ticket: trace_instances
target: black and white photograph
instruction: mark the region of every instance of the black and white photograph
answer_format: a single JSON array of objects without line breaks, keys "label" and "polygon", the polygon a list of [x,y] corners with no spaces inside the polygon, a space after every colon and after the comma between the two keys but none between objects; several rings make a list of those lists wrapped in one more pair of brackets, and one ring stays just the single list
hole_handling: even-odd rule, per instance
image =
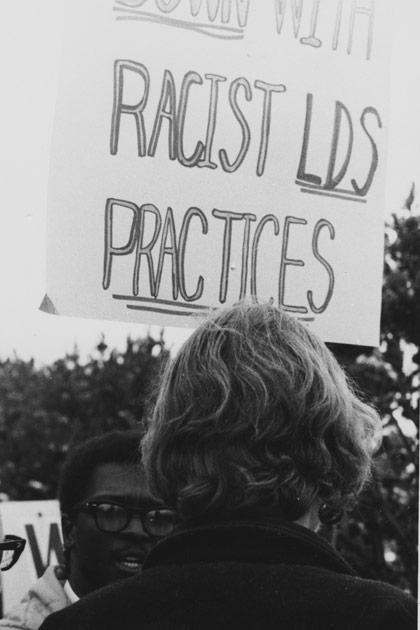
[{"label": "black and white photograph", "polygon": [[108,0],[4,0],[0,3],[1,139],[0,288],[0,630],[417,630],[420,351],[420,4],[415,0]]}]

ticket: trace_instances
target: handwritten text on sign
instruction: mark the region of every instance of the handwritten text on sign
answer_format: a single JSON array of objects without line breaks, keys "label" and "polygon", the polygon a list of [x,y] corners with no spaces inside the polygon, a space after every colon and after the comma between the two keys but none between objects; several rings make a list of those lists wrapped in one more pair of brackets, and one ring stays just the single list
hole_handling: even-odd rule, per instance
[{"label": "handwritten text on sign", "polygon": [[[50,200],[51,267],[47,293],[56,313],[186,325],[190,315],[209,307],[233,303],[239,299],[272,300],[311,323],[326,340],[375,344],[378,333],[382,246],[381,232],[385,161],[387,86],[383,47],[386,36],[387,2],[344,0],[275,0],[258,5],[250,0],[118,0],[100,4],[80,22],[77,11],[69,10],[69,35],[57,110]],[[370,269],[364,269],[359,252],[370,251]],[[70,136],[68,129],[69,112],[77,112]],[[93,34],[96,42],[94,54],[85,54]],[[69,244],[69,256],[63,258],[63,247]],[[71,240],[78,245],[78,252],[71,251]],[[86,288],[80,296],[80,278]]]}]

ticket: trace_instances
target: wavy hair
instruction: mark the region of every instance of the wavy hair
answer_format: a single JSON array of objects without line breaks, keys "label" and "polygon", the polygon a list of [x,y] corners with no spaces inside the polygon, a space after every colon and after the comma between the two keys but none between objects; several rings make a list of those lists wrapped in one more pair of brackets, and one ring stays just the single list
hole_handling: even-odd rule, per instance
[{"label": "wavy hair", "polygon": [[348,509],[370,476],[373,454],[379,445],[380,420],[376,410],[359,398],[336,359],[314,333],[274,305],[243,304],[217,311],[198,327],[166,368],[154,412],[142,443],[143,461],[151,487],[167,504],[175,506],[182,520],[187,520],[245,511],[253,513],[275,514],[290,520],[297,520],[313,506],[320,506],[319,517],[322,522],[335,522]]}]

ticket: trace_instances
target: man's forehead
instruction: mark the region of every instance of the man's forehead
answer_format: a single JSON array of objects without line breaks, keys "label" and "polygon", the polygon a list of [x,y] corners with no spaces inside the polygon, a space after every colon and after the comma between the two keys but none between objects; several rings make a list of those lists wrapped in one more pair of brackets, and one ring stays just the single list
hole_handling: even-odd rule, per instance
[{"label": "man's forehead", "polygon": [[144,474],[139,465],[134,463],[116,462],[107,462],[97,466],[92,470],[85,494],[84,499],[106,499],[119,501],[130,504],[139,505],[144,505],[155,504],[158,502],[154,496],[149,491]]}]

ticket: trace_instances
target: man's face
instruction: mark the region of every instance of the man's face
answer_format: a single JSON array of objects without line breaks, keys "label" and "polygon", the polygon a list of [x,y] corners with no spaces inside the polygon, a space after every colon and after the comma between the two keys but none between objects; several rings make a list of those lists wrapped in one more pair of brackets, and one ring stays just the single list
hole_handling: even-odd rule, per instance
[{"label": "man's face", "polygon": [[[102,532],[97,528],[93,514],[78,511],[71,521],[63,522],[63,531],[65,539],[70,543],[70,584],[77,595],[81,597],[92,591],[119,580],[140,572],[146,555],[158,540],[148,535],[144,530],[139,515],[133,515],[129,523],[121,532],[115,533]],[[148,491],[145,480],[138,467],[123,463],[111,462],[97,466],[93,471],[82,501],[93,501],[106,500],[118,502],[132,508],[153,508],[162,506],[162,502],[158,500]]]}]

